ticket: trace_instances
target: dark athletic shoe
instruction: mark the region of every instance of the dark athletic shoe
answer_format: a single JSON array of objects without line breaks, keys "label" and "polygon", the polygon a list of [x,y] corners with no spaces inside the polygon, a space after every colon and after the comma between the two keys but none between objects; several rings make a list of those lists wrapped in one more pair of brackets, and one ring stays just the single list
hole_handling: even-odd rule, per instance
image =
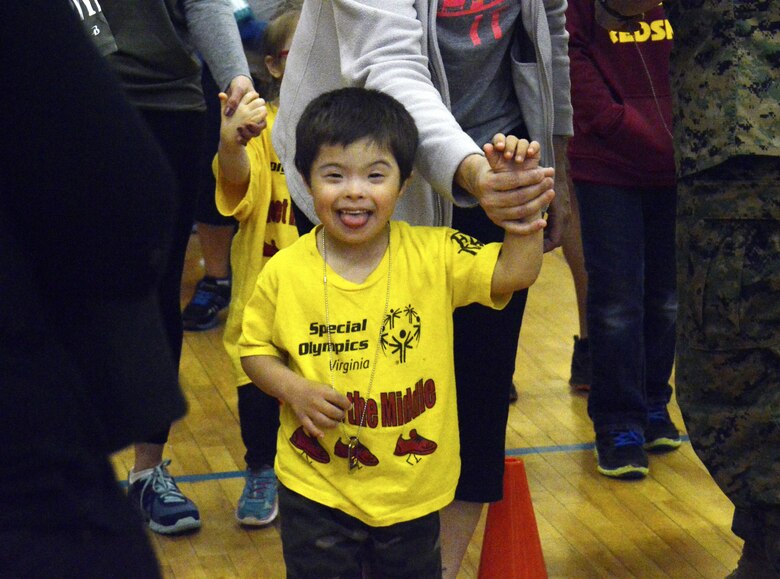
[{"label": "dark athletic shoe", "polygon": [[193,297],[182,312],[183,329],[189,331],[201,331],[211,329],[219,324],[219,313],[229,305],[231,293],[231,278],[219,279],[206,276],[197,283]]},{"label": "dark athletic shoe", "polygon": [[644,449],[657,452],[665,452],[677,449],[682,443],[679,431],[672,421],[665,404],[650,405],[648,412],[648,423],[645,433],[645,438]]},{"label": "dark athletic shoe", "polygon": [[597,434],[595,451],[597,460],[597,469],[599,473],[613,478],[626,479],[636,479],[645,477],[649,469],[648,457],[643,447],[644,437],[638,432],[626,429],[627,430],[615,430]]}]

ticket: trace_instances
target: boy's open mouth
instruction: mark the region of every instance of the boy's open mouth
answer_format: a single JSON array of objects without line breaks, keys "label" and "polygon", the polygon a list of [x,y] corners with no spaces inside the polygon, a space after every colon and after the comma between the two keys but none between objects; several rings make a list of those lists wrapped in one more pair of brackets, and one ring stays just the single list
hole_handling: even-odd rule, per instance
[{"label": "boy's open mouth", "polygon": [[338,213],[340,219],[345,226],[352,228],[358,228],[366,224],[372,212],[368,210],[358,209],[349,209],[347,210],[339,210]]}]

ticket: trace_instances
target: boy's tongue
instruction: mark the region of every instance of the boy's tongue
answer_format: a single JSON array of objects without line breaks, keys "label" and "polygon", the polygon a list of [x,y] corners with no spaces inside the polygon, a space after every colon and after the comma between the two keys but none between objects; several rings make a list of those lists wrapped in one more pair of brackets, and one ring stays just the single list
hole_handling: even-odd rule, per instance
[{"label": "boy's tongue", "polygon": [[341,220],[344,225],[350,228],[358,228],[366,224],[369,218],[369,212],[341,212],[340,215]]}]

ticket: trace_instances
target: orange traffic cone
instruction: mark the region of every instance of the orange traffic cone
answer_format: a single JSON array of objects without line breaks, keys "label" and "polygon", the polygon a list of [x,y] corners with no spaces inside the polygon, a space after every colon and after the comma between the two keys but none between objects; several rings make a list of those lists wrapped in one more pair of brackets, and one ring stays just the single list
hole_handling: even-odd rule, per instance
[{"label": "orange traffic cone", "polygon": [[503,499],[490,505],[487,516],[478,574],[478,579],[547,579],[547,574],[531,498],[523,461],[519,458],[507,457],[505,463]]}]

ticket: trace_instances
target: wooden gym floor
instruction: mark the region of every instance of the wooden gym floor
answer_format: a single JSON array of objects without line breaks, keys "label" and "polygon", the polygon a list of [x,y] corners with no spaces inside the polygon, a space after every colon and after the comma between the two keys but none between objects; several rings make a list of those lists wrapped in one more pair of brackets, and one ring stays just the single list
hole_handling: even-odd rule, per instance
[{"label": "wooden gym floor", "polygon": [[[546,255],[541,276],[531,290],[521,333],[515,378],[520,400],[511,406],[506,440],[507,454],[522,456],[525,464],[549,577],[723,578],[736,566],[742,542],[729,532],[733,508],[707,474],[688,442],[671,454],[651,456],[650,475],[642,481],[620,482],[599,475],[595,469],[592,427],[586,411],[587,397],[573,392],[567,384],[573,337],[577,332],[576,304],[570,275],[560,249]],[[198,504],[203,523],[199,533],[176,537],[151,536],[166,578],[283,578],[285,574],[278,532],[275,527],[245,530],[236,523],[233,512],[243,487],[244,451],[240,437],[231,368],[221,345],[221,327],[205,332],[185,334],[181,381],[191,407],[187,416],[173,427],[165,455],[173,461],[170,468],[184,492]],[[202,272],[197,235],[192,235],[182,289],[182,304],[189,298]],[[482,537],[481,527],[470,547],[458,579],[476,579]],[[118,478],[124,480],[132,462],[132,452],[126,449],[113,457]],[[683,424],[674,401],[670,410],[679,427]]]}]

